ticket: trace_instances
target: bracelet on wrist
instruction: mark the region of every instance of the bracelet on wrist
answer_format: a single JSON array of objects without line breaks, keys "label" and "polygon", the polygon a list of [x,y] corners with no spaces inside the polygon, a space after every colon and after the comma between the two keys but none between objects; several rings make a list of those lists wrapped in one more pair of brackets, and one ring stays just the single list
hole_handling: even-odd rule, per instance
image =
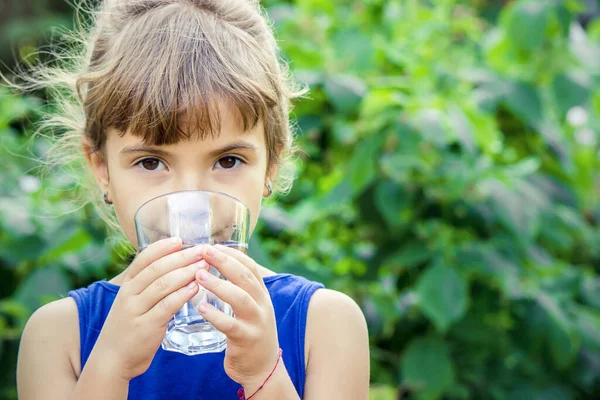
[{"label": "bracelet on wrist", "polygon": [[263,383],[253,394],[246,398],[245,396],[245,392],[243,388],[240,388],[237,393],[239,400],[249,400],[253,398],[266,384],[274,373],[282,357],[282,353],[283,353],[282,349],[280,347],[278,357],[275,365],[273,369],[269,375],[265,380]]}]

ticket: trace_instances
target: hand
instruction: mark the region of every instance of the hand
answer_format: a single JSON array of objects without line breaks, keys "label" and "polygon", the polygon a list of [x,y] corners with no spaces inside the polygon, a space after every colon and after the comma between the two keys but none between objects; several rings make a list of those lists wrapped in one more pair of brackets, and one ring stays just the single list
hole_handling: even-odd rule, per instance
[{"label": "hand", "polygon": [[116,373],[118,378],[128,380],[142,374],[148,369],[157,350],[165,335],[167,324],[178,310],[198,292],[199,288],[195,280],[195,274],[207,263],[201,263],[200,246],[183,250],[181,239],[164,239],[151,245],[138,254],[130,266],[105,322],[94,350],[104,363]]},{"label": "hand", "polygon": [[206,303],[199,305],[199,312],[220,331],[227,336],[227,344],[224,368],[229,377],[246,388],[257,389],[273,369],[278,357],[279,347],[275,317],[270,295],[258,270],[258,264],[248,256],[239,251],[225,246],[205,246],[202,251],[202,258],[219,271],[228,281],[212,275],[205,270],[200,270],[196,275],[199,284],[230,305],[235,313],[236,318],[227,315]]}]

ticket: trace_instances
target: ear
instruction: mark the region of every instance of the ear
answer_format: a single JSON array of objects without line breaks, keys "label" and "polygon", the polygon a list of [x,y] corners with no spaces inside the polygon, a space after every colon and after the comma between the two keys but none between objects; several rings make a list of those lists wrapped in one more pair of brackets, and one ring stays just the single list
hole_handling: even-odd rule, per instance
[{"label": "ear", "polygon": [[[270,195],[269,191],[266,186],[268,183],[273,188],[273,183],[277,175],[278,169],[279,166],[277,162],[272,162],[268,167],[265,176],[265,182],[263,192],[263,197],[269,197]],[[283,146],[279,146],[278,151],[277,149],[278,154],[277,159],[278,161],[280,159],[283,148]]]},{"label": "ear", "polygon": [[97,151],[94,151],[92,146],[87,139],[82,139],[82,147],[88,163],[92,171],[98,185],[102,192],[106,192],[108,190],[109,182],[110,182],[107,164],[104,156]]},{"label": "ear", "polygon": [[265,178],[265,182],[269,182],[272,183],[275,179],[277,175],[278,168],[278,164],[276,163],[274,163],[268,168],[267,173]]}]

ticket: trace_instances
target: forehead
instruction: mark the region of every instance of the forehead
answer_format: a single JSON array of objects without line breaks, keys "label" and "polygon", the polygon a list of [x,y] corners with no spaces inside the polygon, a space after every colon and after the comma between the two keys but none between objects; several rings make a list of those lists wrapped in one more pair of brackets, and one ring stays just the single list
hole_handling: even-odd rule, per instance
[{"label": "forehead", "polygon": [[174,145],[184,142],[219,143],[238,139],[242,137],[260,143],[264,146],[265,138],[265,130],[262,118],[257,118],[255,122],[249,124],[235,104],[222,100],[214,102],[210,110],[210,115],[206,115],[207,109],[199,112],[186,112],[179,115],[177,126],[165,131],[160,135],[156,135],[156,130],[143,130],[133,131],[128,129],[124,131],[114,128],[107,129],[107,142],[120,143],[127,145],[134,143],[142,143],[146,145],[163,146]]},{"label": "forehead", "polygon": [[107,130],[107,147],[113,152],[117,152],[126,147],[137,145],[145,145],[168,148],[175,150],[179,148],[185,150],[204,151],[209,152],[217,148],[241,141],[251,144],[263,154],[266,150],[266,145],[264,125],[261,118],[253,127],[245,129],[243,122],[234,108],[221,107],[220,116],[219,132],[209,133],[205,130],[198,130],[191,126],[183,118],[179,129],[186,134],[181,134],[170,140],[157,143],[142,132],[120,131],[113,128]]}]

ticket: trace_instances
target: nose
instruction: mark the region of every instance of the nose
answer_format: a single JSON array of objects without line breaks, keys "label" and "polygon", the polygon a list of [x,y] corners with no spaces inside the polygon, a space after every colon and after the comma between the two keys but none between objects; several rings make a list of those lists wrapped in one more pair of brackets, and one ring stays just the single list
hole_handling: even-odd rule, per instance
[{"label": "nose", "polygon": [[191,190],[196,191],[207,190],[211,190],[214,186],[211,182],[210,178],[205,174],[198,171],[192,171],[184,174],[181,178],[176,180],[175,185],[175,191],[182,191]]}]

